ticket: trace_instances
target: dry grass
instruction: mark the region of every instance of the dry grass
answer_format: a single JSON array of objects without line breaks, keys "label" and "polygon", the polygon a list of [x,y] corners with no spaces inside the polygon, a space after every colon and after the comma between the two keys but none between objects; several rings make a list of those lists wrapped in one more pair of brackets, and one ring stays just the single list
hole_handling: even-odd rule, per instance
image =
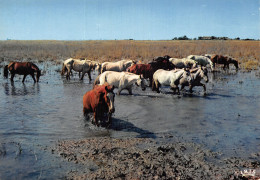
[{"label": "dry grass", "polygon": [[260,65],[260,53],[259,49],[260,45],[260,41],[238,41],[234,40],[226,41],[222,41],[218,40],[214,41],[194,41],[190,40],[184,41],[144,41],[122,40],[100,41],[18,41],[12,40],[10,41],[0,41],[0,61],[24,60],[23,61],[29,60],[42,62],[47,60],[60,62],[70,57],[79,58],[85,58],[93,60],[97,60],[101,62],[106,61],[113,61],[123,59],[129,59],[140,60],[146,63],[152,60],[154,57],[167,55],[178,58],[187,56],[193,54],[218,54],[231,56],[238,60],[242,67],[245,67],[245,63],[253,61]]}]

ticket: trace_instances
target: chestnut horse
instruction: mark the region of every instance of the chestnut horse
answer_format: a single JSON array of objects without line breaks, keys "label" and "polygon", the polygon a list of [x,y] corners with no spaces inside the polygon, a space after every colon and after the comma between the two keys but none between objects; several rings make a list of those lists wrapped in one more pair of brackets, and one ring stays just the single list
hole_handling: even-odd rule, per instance
[{"label": "chestnut horse", "polygon": [[169,60],[163,57],[158,57],[160,58],[157,58],[151,62],[147,64],[136,64],[131,66],[127,71],[138,75],[143,75],[144,78],[149,78],[150,84],[149,86],[151,87],[152,85],[153,75],[155,71],[159,69],[170,70],[174,69],[175,67]]},{"label": "chestnut horse", "polygon": [[88,113],[93,112],[94,114],[94,123],[93,121],[91,122],[98,126],[101,124],[97,121],[99,120],[103,121],[103,119],[107,114],[108,119],[106,122],[109,126],[111,123],[111,119],[112,113],[116,112],[115,111],[114,104],[114,99],[115,95],[113,91],[114,87],[109,85],[107,82],[106,84],[102,85],[98,85],[94,87],[95,88],[85,93],[83,97],[83,113],[85,117]]},{"label": "chestnut horse", "polygon": [[[11,76],[11,80],[13,83],[13,79],[15,75],[15,74],[24,75],[22,82],[24,82],[27,75],[31,75],[34,81],[35,82],[39,82],[39,79],[41,75],[41,71],[34,63],[28,62],[12,62],[10,63],[4,67],[4,77],[7,78],[8,78],[8,71],[10,72]],[[34,74],[36,71],[36,81],[34,75]]]},{"label": "chestnut horse", "polygon": [[237,68],[235,69],[238,69],[238,61],[232,58],[226,56],[220,55],[215,55],[211,57],[211,60],[214,66],[216,65],[214,64],[224,64],[223,70],[224,69],[227,67],[229,70],[229,64],[232,64],[230,63],[235,64],[233,65]]}]

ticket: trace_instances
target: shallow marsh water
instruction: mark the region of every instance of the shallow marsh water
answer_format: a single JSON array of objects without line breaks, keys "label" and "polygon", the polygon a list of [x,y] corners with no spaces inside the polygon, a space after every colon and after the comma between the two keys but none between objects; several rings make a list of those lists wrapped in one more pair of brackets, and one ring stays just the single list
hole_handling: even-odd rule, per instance
[{"label": "shallow marsh water", "polygon": [[[128,95],[127,91],[123,91],[121,96],[116,96],[115,100],[116,110],[110,130],[96,127],[84,119],[82,112],[82,98],[85,92],[91,89],[92,85],[85,76],[84,81],[80,81],[76,73],[69,82],[59,74],[60,65],[55,65],[49,62],[39,64],[40,69],[44,70],[45,75],[41,77],[39,83],[34,84],[32,79],[28,76],[25,83],[21,83],[22,77],[17,75],[13,84],[9,79],[5,79],[0,75],[0,160],[0,179],[12,179],[61,178],[66,175],[65,172],[80,169],[80,165],[71,164],[53,155],[50,147],[59,140],[103,136],[118,138],[125,137],[145,137],[152,138],[159,142],[187,141],[199,143],[209,149],[223,153],[223,156],[233,156],[247,158],[251,158],[251,154],[260,151],[260,78],[254,71],[246,73],[232,71],[226,72],[209,73],[210,81],[207,85],[207,95],[203,97],[202,88],[196,87],[192,96],[184,92],[180,96],[171,94],[170,88],[162,88],[162,93],[158,94],[147,88],[146,92],[135,86],[133,90],[133,95]],[[94,80],[96,75],[91,74]]]}]

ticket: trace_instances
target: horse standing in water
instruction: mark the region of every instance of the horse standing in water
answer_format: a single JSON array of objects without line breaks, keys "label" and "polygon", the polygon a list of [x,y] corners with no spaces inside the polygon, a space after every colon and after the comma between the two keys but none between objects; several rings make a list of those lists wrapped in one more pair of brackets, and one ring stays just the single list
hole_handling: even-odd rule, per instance
[{"label": "horse standing in water", "polygon": [[[79,73],[82,72],[81,78],[80,78],[82,81],[84,76],[87,72],[89,79],[90,82],[91,80],[91,70],[94,70],[97,66],[98,63],[94,61],[88,60],[83,60],[70,58],[70,59],[65,60],[63,63],[61,74],[62,75],[64,75],[66,71],[67,72],[66,77],[67,81],[68,80],[70,79],[70,75],[72,70],[79,72]],[[79,75],[80,77],[80,74]]]},{"label": "horse standing in water", "polygon": [[91,122],[98,126],[100,125],[99,120],[102,122],[100,123],[104,122],[104,117],[105,117],[109,118],[105,122],[109,127],[111,124],[111,117],[113,112],[114,114],[115,110],[114,103],[114,99],[115,95],[113,91],[115,87],[108,85],[110,84],[106,83],[103,85],[96,85],[93,90],[87,91],[83,97],[83,112],[84,116],[86,116],[90,113],[94,113],[94,121]]},{"label": "horse standing in water", "polygon": [[227,67],[228,70],[229,68],[229,64],[232,64],[230,63],[235,64],[233,65],[237,68],[235,69],[238,70],[238,61],[232,58],[225,56],[219,55],[215,55],[211,57],[211,62],[212,60],[214,67],[216,63],[217,64],[224,64],[223,70],[224,69]]},{"label": "horse standing in water", "polygon": [[153,75],[152,91],[157,91],[157,93],[160,93],[159,88],[162,85],[166,86],[170,86],[174,93],[175,94],[177,89],[177,93],[180,94],[178,84],[179,86],[180,81],[183,79],[189,83],[190,85],[191,81],[190,72],[187,70],[183,69],[177,70],[179,71],[173,70],[169,71],[161,69],[158,69]]},{"label": "horse standing in water", "polygon": [[118,90],[117,94],[120,95],[121,91],[125,89],[128,90],[129,94],[132,95],[132,88],[135,83],[137,86],[141,86],[141,89],[144,91],[148,85],[147,81],[141,76],[143,75],[137,75],[132,73],[126,72],[125,72],[105,71],[105,72],[99,75],[96,79],[94,83],[94,86],[99,84],[100,85],[107,83],[114,86],[116,88],[118,88]]},{"label": "horse standing in water", "polygon": [[106,62],[102,63],[101,67],[100,68],[100,73],[102,73],[106,71],[113,71],[120,72],[125,71],[130,67],[135,64],[136,64],[136,61],[132,60],[120,60],[122,61],[112,62]]},{"label": "horse standing in water", "polygon": [[209,60],[209,58],[205,56],[194,55],[190,55],[186,58],[194,60],[198,63],[196,64],[206,67],[208,65],[210,65],[212,72],[214,69],[214,65],[211,60],[210,58]]},{"label": "horse standing in water", "polygon": [[194,86],[202,86],[204,89],[204,95],[206,95],[206,85],[201,83],[202,78],[207,84],[208,80],[208,72],[206,67],[198,67],[200,68],[195,68],[190,70],[190,75],[192,80],[193,81],[189,82],[185,79],[182,79],[180,80],[181,90],[183,90],[185,86],[189,86],[189,90],[191,94],[193,92],[192,89]]},{"label": "horse standing in water", "polygon": [[149,78],[150,83],[149,84],[150,88],[152,86],[153,76],[154,72],[159,69],[170,70],[174,69],[175,67],[169,60],[163,57],[158,57],[151,62],[147,64],[136,64],[132,66],[128,69],[128,73],[129,72],[139,75],[143,75],[144,78]]},{"label": "horse standing in water", "polygon": [[[24,75],[22,82],[24,82],[27,75],[31,75],[34,81],[35,82],[39,82],[39,79],[41,75],[41,71],[34,63],[28,62],[12,62],[10,63],[4,67],[4,77],[7,78],[8,78],[8,71],[10,72],[11,76],[11,80],[13,83],[13,79],[15,75],[15,74]],[[35,80],[34,73],[36,73],[36,78]]]}]

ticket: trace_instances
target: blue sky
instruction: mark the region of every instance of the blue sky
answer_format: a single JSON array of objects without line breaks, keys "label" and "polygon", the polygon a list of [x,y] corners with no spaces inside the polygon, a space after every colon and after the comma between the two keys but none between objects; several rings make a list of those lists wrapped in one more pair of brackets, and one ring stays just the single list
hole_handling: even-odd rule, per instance
[{"label": "blue sky", "polygon": [[130,38],[138,40],[166,40],[185,35],[191,38],[202,36],[220,36],[260,39],[260,0],[0,0],[0,40],[10,39],[25,40],[101,40],[128,39]]}]

